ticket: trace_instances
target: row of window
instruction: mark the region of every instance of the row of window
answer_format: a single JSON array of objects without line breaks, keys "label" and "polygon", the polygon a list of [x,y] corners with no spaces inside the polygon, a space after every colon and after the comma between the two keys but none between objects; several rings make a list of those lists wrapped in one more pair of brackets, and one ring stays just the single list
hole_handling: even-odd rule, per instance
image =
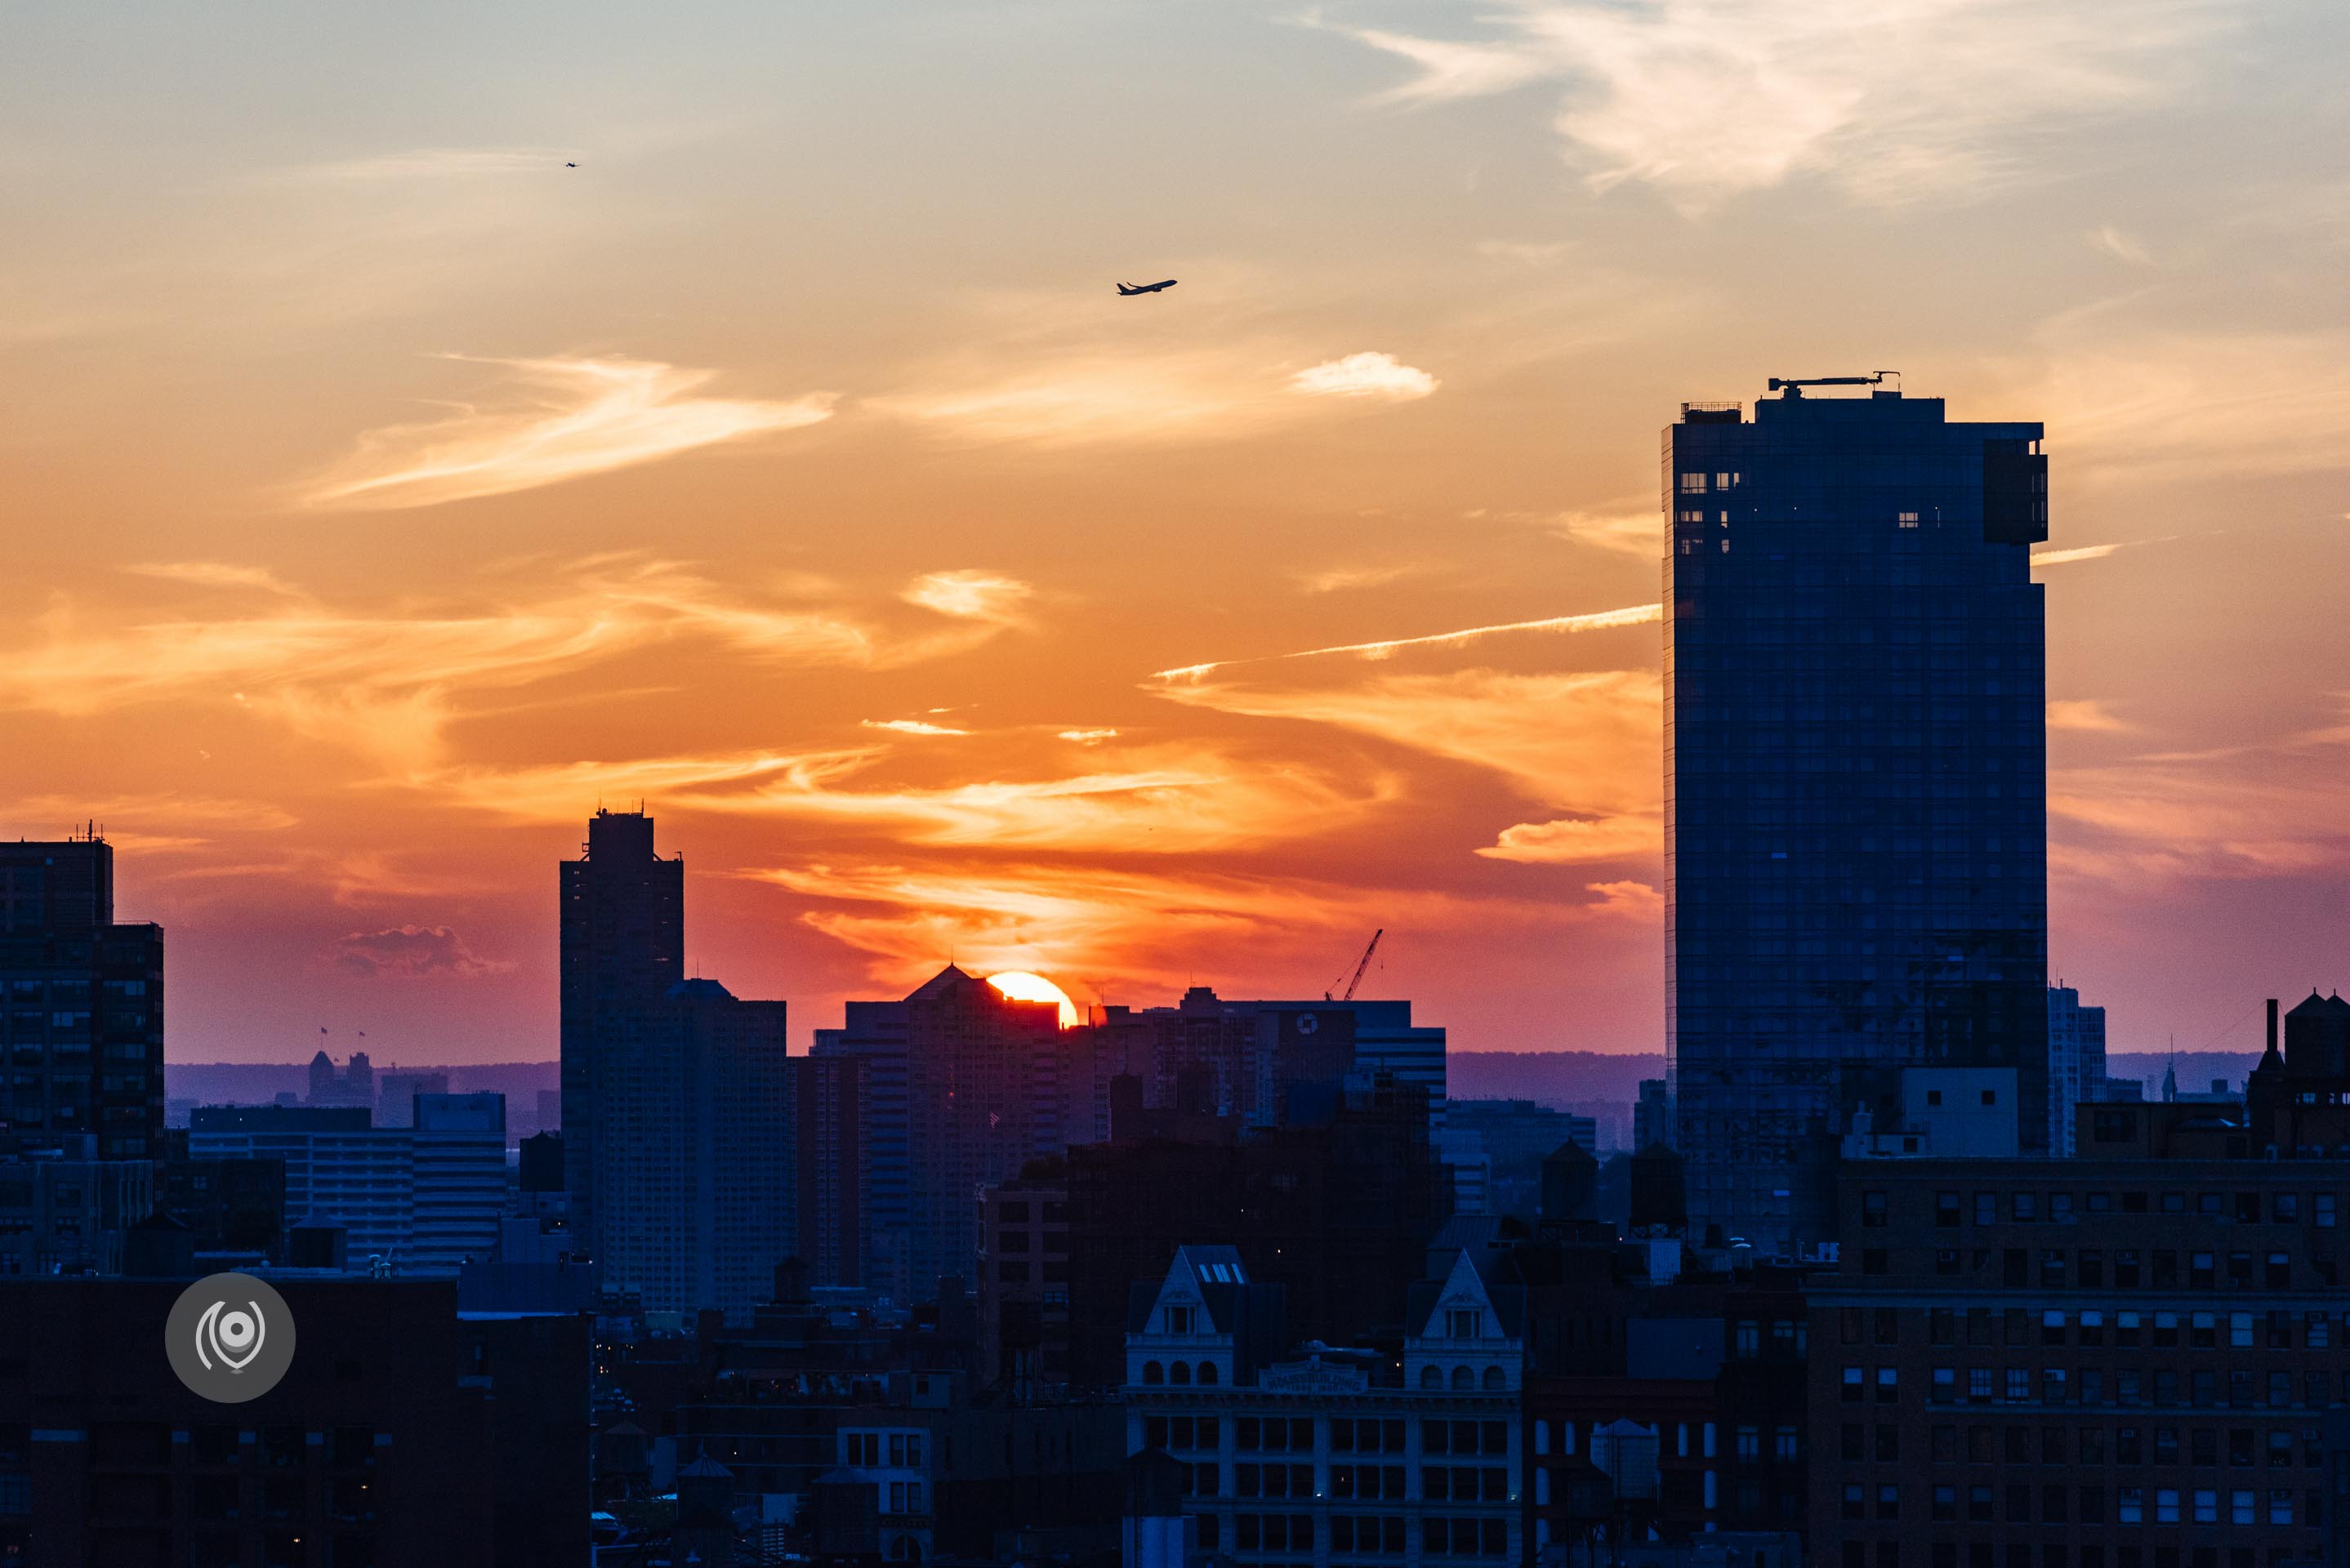
[{"label": "row of window", "polygon": [[[1418,1521],[1421,1557],[1507,1557],[1510,1553],[1508,1521],[1504,1519],[1433,1517]],[[1315,1549],[1316,1521],[1313,1515],[1240,1513],[1229,1520],[1230,1547],[1232,1551],[1311,1554]],[[1327,1543],[1332,1552],[1378,1556],[1402,1556],[1407,1538],[1404,1520],[1336,1516],[1328,1521]],[[1218,1551],[1224,1532],[1213,1514],[1201,1514],[1199,1528],[1200,1545],[1205,1552]]]},{"label": "row of window", "polygon": [[[1503,1421],[1456,1421],[1430,1417],[1419,1419],[1421,1452],[1428,1457],[1505,1457],[1510,1451],[1510,1423]],[[1231,1420],[1235,1449],[1241,1452],[1315,1452],[1315,1418],[1241,1417]],[[1406,1450],[1406,1424],[1401,1418],[1363,1419],[1329,1417],[1329,1451],[1334,1455],[1358,1453],[1403,1454]],[[1216,1416],[1149,1416],[1144,1422],[1147,1446],[1178,1451],[1219,1450],[1223,1421]],[[844,1434],[843,1463],[871,1466],[881,1460],[853,1457],[860,1452],[878,1452],[879,1434]],[[920,1464],[920,1433],[890,1435],[891,1453],[900,1452],[899,1443],[911,1443],[912,1460],[889,1459],[891,1464]],[[1290,1467],[1310,1476],[1311,1465]],[[847,1446],[853,1437],[861,1446]]]},{"label": "row of window", "polygon": [[[2078,1212],[2182,1215],[2228,1219],[2238,1224],[2301,1224],[2304,1219],[2318,1228],[2336,1228],[2339,1210],[2335,1192],[2240,1190],[2232,1193],[2140,1190],[2091,1191],[2078,1195]],[[2069,1190],[2013,1190],[2007,1192],[2003,1213],[2000,1191],[1940,1189],[1934,1196],[1935,1226],[1959,1229],[1970,1214],[1972,1225],[1985,1227],[2006,1223],[2071,1222],[2076,1219],[2076,1194]],[[1881,1228],[1888,1224],[1889,1199],[1887,1190],[1868,1189],[1862,1193],[1862,1222],[1865,1228]],[[2093,1141],[2097,1118],[2116,1113],[2093,1112]]]},{"label": "row of window", "polygon": [[[1964,1543],[1963,1568],[2256,1568],[2264,1561],[2268,1568],[2279,1568],[2309,1555],[2288,1545],[2270,1544],[2263,1554],[2251,1546],[2230,1546],[2223,1558],[2219,1548],[2208,1545],[2192,1546],[2184,1558],[2176,1545],[2157,1545],[2149,1551],[2136,1544],[2119,1544],[2109,1553],[2103,1542],[2085,1542],[2074,1553],[2062,1542],[2041,1544],[2014,1541],[2002,1545],[1980,1541]],[[1846,1539],[1840,1552],[1841,1568],[1914,1568],[1918,1560],[1913,1547],[1905,1561],[1904,1543],[1890,1539],[1869,1543]],[[1960,1568],[1962,1554],[1959,1542],[1931,1542],[1927,1559],[1929,1568]]]},{"label": "row of window", "polygon": [[[2221,1464],[2222,1430],[2212,1427],[2120,1427],[2110,1433],[2103,1427],[2044,1426],[2036,1429],[2023,1425],[1966,1427],[1964,1461],[1983,1464],[2103,1465],[2110,1459],[2117,1464],[2213,1467]],[[2288,1468],[2294,1464],[2297,1441],[2303,1465],[2314,1469],[2323,1461],[2317,1431],[2280,1426],[2268,1428],[2235,1428],[2224,1429],[2226,1462],[2230,1468]],[[1899,1428],[1877,1424],[1871,1438],[1858,1423],[1845,1423],[1839,1430],[1840,1456],[1846,1462],[1900,1462]],[[1939,1424],[1931,1428],[1931,1458],[1936,1464],[1960,1462],[1960,1428]]]},{"label": "row of window", "polygon": [[[2036,1381],[2030,1367],[1966,1368],[1965,1402],[2136,1407],[2139,1406],[2250,1408],[2263,1406],[2274,1409],[2325,1407],[2334,1403],[2332,1375],[2322,1371],[2303,1371],[2297,1380],[2292,1371],[2229,1367],[2223,1399],[2217,1367],[2190,1368],[2183,1384],[2178,1367],[2156,1367],[2149,1373],[2131,1366],[2113,1370],[2110,1401],[2106,1368],[2043,1367]],[[1960,1403],[1960,1367],[1932,1367],[1929,1399],[1937,1406]],[[1839,1393],[1844,1403],[1862,1403],[1872,1388],[1860,1367],[1843,1367]],[[1898,1369],[1877,1367],[1872,1384],[1875,1403],[1898,1403],[1900,1394]],[[2343,1375],[2344,1399],[2350,1399],[2350,1373]]]},{"label": "row of window", "polygon": [[[2116,1249],[2112,1255],[2111,1284],[2120,1288],[2167,1287],[2216,1288],[2222,1283],[2219,1253],[2213,1251],[2189,1251],[2183,1282],[2179,1267],[2180,1253],[2171,1250]],[[2036,1284],[2044,1289],[2066,1289],[2068,1265],[2077,1270],[2073,1282],[2083,1287],[2102,1287],[2108,1283],[2105,1249],[2041,1249],[2037,1253]],[[2248,1250],[2227,1252],[2224,1282],[2230,1289],[2293,1289],[2293,1255],[2282,1250],[2258,1253]],[[1935,1249],[1934,1272],[1942,1278],[1983,1272],[1992,1262],[1994,1251],[1984,1247],[1967,1251],[1954,1247]],[[2026,1287],[2035,1282],[2033,1251],[2023,1247],[1997,1250],[2003,1286]],[[1861,1249],[1862,1273],[1884,1276],[1891,1272],[1891,1251],[1881,1248]],[[2326,1286],[2336,1283],[2336,1264],[2330,1255],[2311,1257],[2310,1268]]]},{"label": "row of window", "polygon": [[[1927,1321],[1929,1342],[1936,1345],[1958,1345],[1962,1321],[1966,1344],[2101,1347],[2110,1342],[2116,1348],[2249,1348],[2323,1350],[2336,1348],[2334,1315],[2326,1309],[2272,1309],[2220,1314],[2217,1311],[2116,1309],[1976,1309],[1930,1308]],[[1861,1309],[1848,1306],[1838,1310],[1839,1338],[1845,1345],[1900,1344],[1900,1312],[1894,1308]],[[2344,1348],[2350,1348],[2350,1312],[2343,1314]]]},{"label": "row of window", "polygon": [[[2124,1524],[2211,1524],[2289,1526],[2321,1523],[2323,1497],[2316,1490],[2301,1495],[2289,1489],[2191,1489],[2122,1487],[2115,1490],[2110,1522]],[[1962,1517],[1969,1522],[2104,1524],[2109,1521],[2106,1488],[2095,1484],[2076,1489],[2012,1482],[2001,1489],[1986,1484],[1963,1488],[1942,1484],[1931,1488],[1930,1521],[1953,1523]],[[1875,1486],[1873,1504],[1866,1486],[1845,1485],[1839,1511],[1845,1520],[1896,1521],[1900,1517],[1900,1487],[1890,1483]]]}]

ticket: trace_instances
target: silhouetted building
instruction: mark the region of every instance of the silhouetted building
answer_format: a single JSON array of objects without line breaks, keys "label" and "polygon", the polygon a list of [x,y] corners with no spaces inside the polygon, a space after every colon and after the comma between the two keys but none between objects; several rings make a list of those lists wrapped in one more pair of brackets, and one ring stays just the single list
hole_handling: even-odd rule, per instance
[{"label": "silhouetted building", "polygon": [[359,1107],[373,1113],[376,1104],[376,1081],[371,1061],[365,1050],[352,1052],[346,1068],[338,1070],[324,1048],[315,1054],[309,1064],[307,1105],[317,1106]]},{"label": "silhouetted building", "polygon": [[1016,1399],[1033,1400],[1042,1392],[1068,1383],[1070,1273],[1068,1210],[1065,1161],[1056,1158],[1035,1161],[1014,1181],[982,1190],[977,1198],[980,1244],[976,1264],[981,1386],[1007,1388]]},{"label": "silhouetted building", "polygon": [[2100,1006],[2082,1006],[2077,989],[2059,985],[2048,990],[2049,1129],[2048,1153],[2067,1157],[2076,1152],[2074,1139],[2075,1106],[2106,1099],[2106,1010]]},{"label": "silhouetted building", "polygon": [[589,1334],[586,1317],[461,1321],[453,1283],[280,1279],[276,1283],[298,1325],[299,1347],[281,1384],[249,1405],[215,1405],[187,1390],[168,1366],[158,1330],[183,1285],[178,1281],[0,1282],[0,1314],[12,1342],[0,1372],[0,1557],[35,1568],[127,1564],[373,1563],[383,1568],[570,1568],[588,1560]]},{"label": "silhouetted building", "polygon": [[[167,1133],[167,1157],[156,1167],[154,1205],[156,1211],[176,1224],[185,1237],[186,1258],[181,1259],[169,1244],[161,1253],[135,1259],[137,1236],[125,1260],[125,1272],[156,1274],[184,1272],[176,1265],[183,1262],[191,1271],[198,1253],[236,1253],[281,1262],[286,1223],[286,1179],[283,1160],[273,1158],[193,1159],[189,1153],[189,1133],[183,1128]],[[138,1266],[170,1262],[174,1267]]]},{"label": "silhouetted building", "polygon": [[1640,1081],[1634,1110],[1633,1143],[1635,1153],[1659,1144],[1673,1147],[1678,1137],[1677,1119],[1668,1081],[1660,1079]]},{"label": "silhouetted building", "polygon": [[93,1158],[97,1138],[79,1134],[64,1141],[64,1147],[0,1158],[0,1277],[68,1274],[112,1275],[123,1271],[126,1238],[152,1210],[152,1162],[144,1159],[100,1161]]},{"label": "silhouetted building", "polygon": [[795,1079],[797,1252],[816,1285],[862,1286],[871,1249],[868,1189],[872,1173],[866,1142],[869,1129],[866,1104],[868,1062],[859,1056],[807,1056],[793,1058],[788,1066]]},{"label": "silhouetted building", "polygon": [[911,1221],[911,1166],[908,1084],[909,1002],[846,1002],[843,1028],[815,1030],[810,1055],[815,1060],[854,1058],[859,1063],[856,1107],[864,1178],[859,1197],[864,1259],[858,1276],[861,1283],[901,1303],[917,1295],[908,1251]]},{"label": "silhouetted building", "polygon": [[1421,1269],[1426,1244],[1451,1215],[1453,1197],[1449,1171],[1430,1148],[1424,1096],[1414,1087],[1383,1084],[1351,1093],[1325,1125],[1261,1129],[1237,1144],[1149,1141],[1075,1148],[1068,1151],[1071,1380],[1079,1386],[1111,1386],[1120,1376],[1119,1311],[1134,1283],[1161,1278],[1179,1246],[1208,1237],[1235,1248],[1255,1281],[1284,1286],[1290,1333],[1338,1345],[1399,1332],[1404,1293]]},{"label": "silhouetted building", "polygon": [[2011,1067],[2020,1147],[2034,1153],[2048,1146],[2043,607],[2028,559],[2048,529],[2039,423],[1947,424],[1942,401],[1880,390],[1866,398],[1803,398],[1797,386],[1743,421],[1736,406],[1690,405],[1664,434],[1665,504],[1671,519],[1667,591],[1668,1042],[1694,1224],[1784,1255],[1833,1239],[1833,1173],[1840,1140],[1863,1106],[1891,1131],[1900,1066]]},{"label": "silhouetted building", "polygon": [[[1652,1274],[1618,1253],[1608,1276],[1614,1288],[1607,1334],[1586,1334],[1573,1369],[1529,1376],[1525,1399],[1534,1550],[1576,1543],[1600,1530],[1610,1542],[1625,1537],[1689,1542],[1725,1531],[1803,1531],[1808,1505],[1806,1468],[1814,1435],[1805,1428],[1806,1370],[1812,1331],[1800,1272],[1783,1268],[1715,1267],[1702,1273],[1683,1273],[1678,1262]],[[1555,1308],[1569,1301],[1555,1289],[1538,1293],[1537,1301]]]},{"label": "silhouetted building", "polygon": [[642,814],[599,810],[590,821],[583,857],[559,867],[561,1114],[573,1224],[585,1248],[593,1253],[602,1240],[601,1219],[594,1205],[595,1168],[602,1145],[601,1120],[605,1074],[623,1058],[639,1008],[660,1002],[683,976],[683,867],[681,859],[662,859],[655,853],[653,819]]},{"label": "silhouetted building", "polygon": [[2336,994],[2322,997],[2314,992],[2282,1016],[2282,1050],[2279,1050],[2279,1002],[2268,1001],[2266,1049],[2246,1085],[2247,1127],[2255,1148],[2273,1149],[2282,1156],[2336,1156],[2350,1150],[2350,1003]]},{"label": "silhouetted building", "polygon": [[588,1192],[604,1224],[596,1252],[607,1288],[639,1293],[648,1313],[689,1313],[703,1307],[743,1313],[765,1297],[775,1266],[795,1249],[793,1075],[786,1059],[785,1002],[739,1001],[713,979],[679,981],[662,998],[614,1008],[608,1023],[619,1033],[619,1049],[598,1070],[597,1151]]},{"label": "silhouetted building", "polygon": [[[1194,986],[1173,1007],[1136,1009],[1121,1005],[1096,1007],[1075,1048],[1089,1065],[1090,1089],[1072,1116],[1072,1142],[1097,1142],[1108,1138],[1107,1085],[1118,1075],[1133,1075],[1141,1081],[1144,1107],[1232,1116],[1247,1126],[1266,1127],[1326,1113],[1344,1085],[1366,1086],[1380,1075],[1425,1091],[1436,1121],[1441,1124],[1446,1089],[1446,1033],[1442,1027],[1413,1024],[1409,1001],[1222,1000],[1209,987]],[[1205,1086],[1186,1091],[1187,1080]]]},{"label": "silhouetted building", "polygon": [[1457,1211],[1514,1215],[1530,1220],[1539,1215],[1542,1162],[1564,1143],[1575,1143],[1589,1153],[1596,1148],[1596,1126],[1592,1120],[1526,1100],[1475,1100],[1451,1102],[1438,1140],[1444,1158],[1459,1173],[1464,1158],[1481,1158],[1484,1175],[1482,1204],[1459,1203]]},{"label": "silhouetted building", "polygon": [[164,1118],[163,934],[161,926],[115,922],[113,846],[94,835],[81,839],[0,843],[0,1038],[7,1070],[0,1084],[0,1155],[57,1146],[58,1139],[89,1135],[98,1159],[151,1159],[161,1152]]},{"label": "silhouetted building", "polygon": [[447,1073],[391,1070],[377,1075],[376,1125],[395,1127],[414,1125],[414,1097],[421,1094],[446,1095],[451,1088]]}]

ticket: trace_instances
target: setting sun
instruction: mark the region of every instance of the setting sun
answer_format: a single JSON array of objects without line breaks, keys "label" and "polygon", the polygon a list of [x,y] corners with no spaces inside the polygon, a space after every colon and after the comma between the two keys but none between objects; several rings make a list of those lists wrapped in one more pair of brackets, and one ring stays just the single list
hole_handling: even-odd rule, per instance
[{"label": "setting sun", "polygon": [[1027,1002],[1048,1002],[1058,1005],[1061,1028],[1074,1028],[1081,1020],[1075,1004],[1062,989],[1048,980],[1029,971],[1006,971],[988,978],[988,983],[1007,998]]}]

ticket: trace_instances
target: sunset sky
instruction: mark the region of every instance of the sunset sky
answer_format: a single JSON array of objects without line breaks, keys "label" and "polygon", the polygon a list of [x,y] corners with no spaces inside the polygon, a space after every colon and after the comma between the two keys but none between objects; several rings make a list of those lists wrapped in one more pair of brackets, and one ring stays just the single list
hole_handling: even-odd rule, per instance
[{"label": "sunset sky", "polygon": [[556,871],[598,805],[644,802],[688,867],[688,959],[742,995],[788,998],[800,1042],[851,996],[898,995],[944,961],[1047,974],[1082,1002],[1162,1003],[1193,982],[1234,994],[1319,994],[1386,928],[1367,993],[1409,996],[1459,1050],[1661,1048],[1658,434],[1683,400],[1758,398],[1765,378],[1895,368],[1958,418],[2047,423],[2053,971],[2110,1008],[2115,1050],[2257,1045],[2257,999],[2350,982],[2350,10],[2316,0],[1565,0],[1548,4],[181,6],[18,5],[0,72],[1,831],[46,837],[96,817],[118,847],[120,915],[168,927],[173,1061],[299,1059],[319,1040],[416,1064],[553,1057]]}]

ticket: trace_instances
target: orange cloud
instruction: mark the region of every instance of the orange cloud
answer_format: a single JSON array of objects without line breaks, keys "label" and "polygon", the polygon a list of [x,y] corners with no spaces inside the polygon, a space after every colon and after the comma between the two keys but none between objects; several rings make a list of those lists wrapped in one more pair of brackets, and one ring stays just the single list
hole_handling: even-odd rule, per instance
[{"label": "orange cloud", "polygon": [[1344,777],[1300,765],[1270,765],[1209,745],[1128,749],[1113,757],[1117,767],[1058,777],[976,780],[943,787],[914,787],[871,781],[889,757],[875,750],[786,756],[750,754],[515,769],[460,768],[414,781],[440,800],[524,820],[567,821],[578,815],[582,800],[645,798],[660,808],[827,822],[897,844],[1145,855],[1190,854],[1241,848],[1337,829],[1399,798],[1402,785],[1392,774],[1349,773]]},{"label": "orange cloud", "polygon": [[983,972],[1012,968],[1046,974],[1078,995],[1107,995],[1116,988],[1178,990],[1201,974],[1233,968],[1233,956],[1296,953],[1318,969],[1339,935],[1358,941],[1360,931],[1380,922],[1428,933],[1472,929],[1499,919],[1521,929],[1562,929],[1599,919],[1649,918],[1636,883],[1595,886],[1601,898],[1590,904],[1466,898],[1437,891],[1349,885],[1293,877],[1107,871],[1099,867],[831,861],[766,868],[750,874],[816,904],[797,916],[805,925],[875,958],[875,976],[896,984],[921,978],[951,952],[965,968]]},{"label": "orange cloud", "polygon": [[90,626],[78,606],[63,602],[33,623],[36,637],[0,653],[0,708],[79,716],[163,701],[218,703],[269,719],[303,736],[369,757],[395,774],[431,768],[442,762],[444,730],[484,693],[523,688],[661,643],[706,639],[751,662],[888,669],[970,649],[1003,632],[1025,585],[992,576],[982,586],[953,573],[919,577],[907,595],[949,621],[890,630],[876,612],[758,602],[722,587],[680,564],[643,557],[607,557],[582,563],[528,591],[451,603],[339,607],[303,597],[248,610],[150,620],[118,613]]},{"label": "orange cloud", "polygon": [[1478,855],[1497,859],[1531,863],[1567,864],[1614,861],[1657,856],[1662,850],[1662,819],[1652,815],[1564,819],[1513,826],[1503,830],[1494,845],[1476,849]]},{"label": "orange cloud", "polygon": [[522,394],[502,409],[464,408],[445,419],[369,431],[349,460],[302,488],[301,504],[324,508],[411,508],[506,493],[648,462],[691,451],[815,424],[832,417],[834,395],[818,392],[790,400],[721,399],[691,395],[716,373],[625,358],[560,358],[481,361],[513,370]]},{"label": "orange cloud", "polygon": [[1607,817],[1653,814],[1660,798],[1660,680],[1650,671],[1529,674],[1471,670],[1442,674],[1384,676],[1348,689],[1284,690],[1208,683],[1169,683],[1159,691],[1173,701],[1230,713],[1331,724],[1421,752],[1491,769],[1530,798]]}]

